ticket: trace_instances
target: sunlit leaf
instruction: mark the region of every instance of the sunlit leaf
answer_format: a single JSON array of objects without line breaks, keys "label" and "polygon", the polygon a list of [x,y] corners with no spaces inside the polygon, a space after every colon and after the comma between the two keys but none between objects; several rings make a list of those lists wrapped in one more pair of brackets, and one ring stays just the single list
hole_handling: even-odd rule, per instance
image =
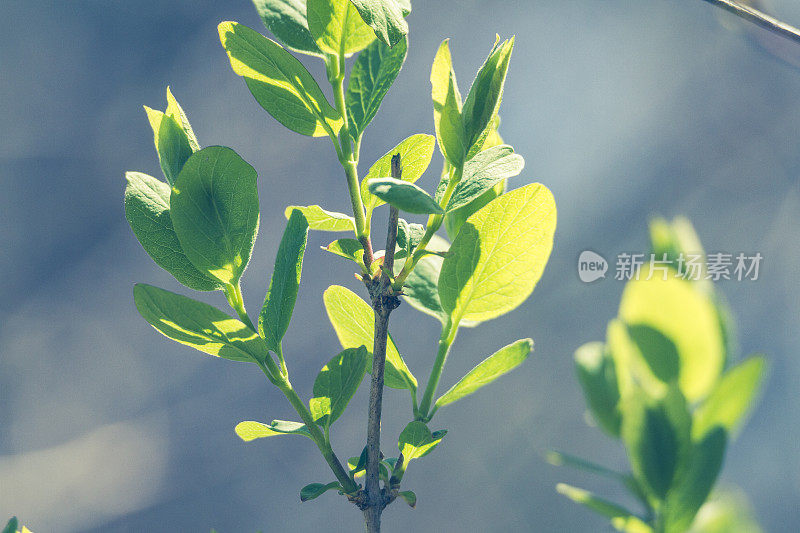
[{"label": "sunlit leaf", "polygon": [[309,225],[300,210],[295,210],[291,214],[278,249],[273,273],[265,300],[260,313],[258,323],[259,331],[273,352],[280,353],[281,341],[287,330],[291,319],[299,288],[303,262],[303,255],[306,247]]},{"label": "sunlit leaf", "polygon": [[323,249],[338,256],[351,260],[363,268],[365,269],[363,260],[364,250],[362,244],[357,239],[339,239],[331,243]]},{"label": "sunlit leaf", "polygon": [[186,256],[199,271],[226,284],[235,284],[239,280],[249,261],[259,224],[259,206],[256,182],[257,172],[234,151],[227,147],[211,146],[194,153],[185,164],[172,190],[170,201],[170,215],[177,237]]},{"label": "sunlit leaf", "polygon": [[398,447],[404,458],[404,465],[408,465],[412,459],[420,458],[432,452],[438,445],[447,433],[447,430],[440,430],[432,433],[424,423],[417,421],[411,421],[404,429],[399,436]]},{"label": "sunlit leaf", "polygon": [[[510,177],[516,176],[524,169],[524,159],[513,152],[513,148],[507,145],[501,145],[479,153],[464,165],[463,176],[454,190],[445,210],[450,212],[468,204],[502,181]],[[443,180],[442,184],[446,187],[447,181]]]},{"label": "sunlit leaf", "polygon": [[286,218],[289,219],[293,210],[299,210],[306,217],[310,230],[339,232],[340,231],[354,231],[355,225],[353,217],[341,213],[326,211],[317,205],[305,206],[296,206],[292,205],[287,207],[285,211]]},{"label": "sunlit leaf", "polygon": [[343,55],[347,57],[367,47],[375,38],[374,32],[364,21],[356,8],[349,0],[307,0],[307,14],[309,29],[318,46],[323,52],[335,55]]},{"label": "sunlit leaf", "polygon": [[249,89],[259,104],[277,120],[290,129],[298,133],[316,137],[338,132],[343,123],[341,116],[327,101],[317,82],[298,60],[274,41],[243,25],[233,22],[222,22],[218,28],[221,42],[227,53],[234,72],[244,78]]},{"label": "sunlit leaf", "polygon": [[254,4],[266,27],[289,49],[306,54],[317,56],[323,55],[309,31],[306,17],[307,11],[307,0],[253,0]]},{"label": "sunlit leaf", "polygon": [[[371,356],[367,371],[371,371],[371,357],[373,348],[374,324],[374,315],[371,306],[350,290],[344,287],[333,285],[324,292],[324,301],[327,313],[343,348],[355,348],[364,345]],[[387,341],[386,355],[385,384],[389,388],[416,390],[417,384],[416,379],[406,365],[389,334]]]},{"label": "sunlit leaf", "polygon": [[319,424],[327,427],[337,420],[343,413],[350,400],[355,393],[364,377],[368,364],[368,353],[365,347],[345,349],[326,364],[316,378],[313,388],[313,396],[310,401],[311,411],[315,421]]},{"label": "sunlit leaf", "polygon": [[134,286],[134,299],[137,309],[144,319],[162,334],[176,341],[208,354],[236,361],[251,362],[255,359],[264,362],[269,355],[266,343],[258,334],[240,321],[231,317],[212,306],[150,285],[138,284]]},{"label": "sunlit leaf", "polygon": [[403,10],[396,0],[350,0],[358,11],[363,21],[371,27],[378,38],[387,45],[394,46],[399,43],[408,32],[408,26],[404,18],[404,14]]},{"label": "sunlit leaf", "polygon": [[460,167],[463,163],[468,148],[465,129],[462,117],[462,101],[458,88],[449,47],[449,40],[445,40],[438,50],[433,63],[430,79],[432,86],[432,96],[434,112],[434,124],[439,147],[446,160],[455,167]]},{"label": "sunlit leaf", "polygon": [[361,183],[361,192],[363,201],[368,211],[383,204],[383,201],[369,193],[367,182],[371,179],[391,176],[391,159],[395,154],[399,154],[403,180],[412,183],[416,182],[429,166],[435,146],[435,139],[432,135],[416,134],[407,138],[384,155],[371,167]]},{"label": "sunlit leaf", "polygon": [[174,229],[170,215],[170,200],[171,188],[168,184],[145,174],[134,172],[126,172],[127,186],[125,192],[125,215],[134,233],[144,249],[157,264],[166,270],[185,286],[199,291],[211,291],[223,288],[222,283],[203,274],[189,261],[182,249]]},{"label": "sunlit leaf", "polygon": [[485,321],[506,313],[517,307],[530,295],[543,272],[551,251],[556,222],[556,208],[552,193],[541,184],[531,184],[513,191],[497,198],[469,218],[456,237],[443,264],[438,286],[442,306],[456,324],[461,320]]},{"label": "sunlit leaf", "polygon": [[721,378],[707,399],[701,403],[694,413],[694,420],[692,429],[693,439],[698,440],[716,427],[721,427],[729,436],[735,436],[753,405],[763,381],[766,361],[763,356],[752,357],[727,371]]},{"label": "sunlit leaf", "polygon": [[439,408],[459,400],[469,395],[514,369],[527,359],[533,348],[533,341],[529,339],[523,339],[506,346],[484,360],[474,368],[444,394],[436,400],[435,407]]},{"label": "sunlit leaf", "polygon": [[243,421],[236,425],[235,432],[243,441],[248,442],[257,439],[280,435],[296,434],[312,438],[312,437],[305,424],[291,421],[274,420],[269,424],[252,421]]}]

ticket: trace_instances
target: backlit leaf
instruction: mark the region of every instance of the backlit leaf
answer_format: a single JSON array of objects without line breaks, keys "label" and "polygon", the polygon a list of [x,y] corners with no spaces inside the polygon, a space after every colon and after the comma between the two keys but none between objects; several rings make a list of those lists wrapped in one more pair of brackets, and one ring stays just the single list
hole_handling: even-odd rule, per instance
[{"label": "backlit leaf", "polygon": [[[455,188],[446,209],[449,212],[468,204],[505,179],[511,177],[516,176],[524,169],[524,159],[513,152],[513,148],[507,145],[501,145],[479,153],[464,165],[463,177]],[[445,180],[444,185],[448,185]]]},{"label": "backlit leaf", "polygon": [[266,27],[289,49],[306,54],[317,56],[323,55],[308,29],[306,0],[253,0],[254,4]]},{"label": "backlit leaf", "polygon": [[425,424],[419,421],[411,421],[404,429],[399,436],[398,447],[404,458],[404,466],[406,466],[414,459],[420,458],[432,452],[438,445],[447,433],[447,430],[440,430],[432,433]]},{"label": "backlit leaf", "polygon": [[367,183],[368,189],[371,194],[405,212],[415,214],[444,214],[443,210],[425,191],[414,184],[400,179],[387,177],[383,178],[370,179]]},{"label": "backlit leaf", "polygon": [[408,32],[408,26],[404,18],[403,10],[396,0],[351,0],[361,16],[364,22],[371,27],[378,38],[387,45],[394,46],[401,41]]},{"label": "backlit leaf", "polygon": [[352,261],[364,268],[363,258],[364,252],[362,244],[357,239],[339,239],[331,243],[323,249],[329,252]]},{"label": "backlit leaf", "polygon": [[290,129],[298,133],[315,137],[328,135],[329,131],[337,134],[343,123],[341,116],[327,101],[317,82],[298,60],[274,41],[243,25],[233,22],[222,22],[218,28],[221,42],[227,53],[235,73],[243,77],[249,89],[259,104],[277,120]]},{"label": "backlit leaf", "polygon": [[310,230],[339,232],[340,231],[355,231],[355,225],[353,217],[340,213],[327,211],[317,205],[305,206],[292,206],[287,207],[285,211],[286,218],[289,219],[293,210],[299,210],[306,217]]},{"label": "backlit leaf", "polygon": [[277,420],[273,420],[272,423],[268,424],[252,421],[243,421],[236,425],[235,432],[243,441],[248,442],[257,439],[280,435],[294,434],[301,435],[311,438],[312,437],[305,424],[297,422]]},{"label": "backlit leaf", "polygon": [[396,154],[400,154],[402,180],[413,183],[419,179],[429,166],[435,146],[435,139],[432,135],[420,134],[410,136],[383,156],[371,167],[361,183],[361,192],[363,201],[368,211],[383,204],[383,201],[369,193],[367,182],[371,179],[391,176],[391,159]]},{"label": "backlit leaf", "polygon": [[134,286],[134,299],[137,309],[144,319],[162,334],[176,341],[208,354],[236,361],[254,362],[254,358],[263,362],[269,355],[266,343],[258,334],[240,321],[231,317],[212,306],[150,285],[138,284]]},{"label": "backlit leaf", "polygon": [[311,411],[315,421],[320,425],[329,426],[341,416],[350,400],[355,393],[364,377],[367,368],[369,355],[365,347],[345,349],[326,364],[316,378],[313,388],[313,396],[310,401]]},{"label": "backlit leaf", "polygon": [[235,284],[239,280],[249,261],[259,225],[259,206],[256,182],[257,172],[234,151],[227,147],[211,146],[194,153],[185,164],[172,190],[170,202],[170,215],[177,237],[186,256],[199,271],[226,284]]},{"label": "backlit leaf", "polygon": [[343,55],[347,57],[367,47],[375,38],[374,32],[364,21],[356,8],[349,0],[307,0],[307,14],[309,29],[318,46],[323,52],[335,55]]},{"label": "backlit leaf", "polygon": [[446,160],[455,167],[459,167],[463,164],[467,149],[467,142],[462,115],[462,102],[452,64],[452,60],[449,48],[449,40],[445,40],[440,46],[433,63],[430,79],[432,86],[432,94],[436,135],[439,147]]},{"label": "backlit leaf", "polygon": [[456,237],[443,264],[438,286],[442,306],[456,324],[462,319],[481,321],[495,318],[519,306],[531,293],[542,274],[551,251],[556,222],[556,208],[552,193],[541,184],[531,184],[513,191],[497,198],[469,218]]}]

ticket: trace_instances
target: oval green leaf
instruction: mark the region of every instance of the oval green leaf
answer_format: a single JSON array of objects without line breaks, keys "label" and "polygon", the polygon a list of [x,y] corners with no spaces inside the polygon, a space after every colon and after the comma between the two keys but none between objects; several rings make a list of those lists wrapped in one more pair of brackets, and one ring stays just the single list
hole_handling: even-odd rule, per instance
[{"label": "oval green leaf", "polygon": [[308,28],[307,16],[307,0],[253,0],[256,9],[266,27],[290,50],[314,56],[323,56]]},{"label": "oval green leaf", "polygon": [[414,214],[443,214],[444,212],[431,196],[414,184],[400,179],[387,177],[368,180],[367,185],[370,193],[402,211]]},{"label": "oval green leaf", "polygon": [[236,425],[235,430],[236,434],[245,442],[249,442],[256,439],[264,438],[279,435],[295,434],[304,436],[313,439],[305,424],[291,421],[273,420],[271,424],[266,424],[254,421],[243,421]]},{"label": "oval green leaf", "polygon": [[184,253],[198,270],[226,284],[236,284],[248,264],[258,229],[259,219],[259,206],[256,182],[257,172],[233,150],[227,147],[213,146],[202,149],[191,156],[180,173],[171,194],[170,211],[172,222]]},{"label": "oval green leaf", "polygon": [[340,417],[363,379],[369,362],[369,355],[364,345],[357,348],[345,349],[324,366],[316,378],[313,388],[313,396],[310,401],[310,406],[315,422],[323,426],[328,427]]},{"label": "oval green leaf", "polygon": [[403,10],[396,0],[350,0],[358,11],[363,21],[372,28],[380,41],[392,47],[398,44],[408,32],[408,26],[404,18]]},{"label": "oval green leaf", "polygon": [[449,47],[449,40],[445,40],[440,46],[434,59],[430,79],[432,87],[432,96],[434,112],[434,120],[436,135],[439,147],[446,160],[454,167],[458,168],[463,164],[467,149],[467,141],[462,116],[462,101],[458,88]]},{"label": "oval green leaf", "polygon": [[530,184],[499,197],[470,217],[458,233],[443,264],[438,284],[440,298],[444,311],[450,314],[455,325],[462,320],[483,321],[495,318],[516,308],[530,295],[543,272],[551,251],[556,224],[556,206],[552,194],[542,184]]},{"label": "oval green leaf", "polygon": [[355,225],[353,217],[341,213],[326,211],[317,205],[305,206],[296,206],[292,205],[287,207],[285,211],[286,218],[289,219],[294,210],[299,210],[305,217],[308,223],[310,229],[320,231],[330,231],[334,232],[345,231],[355,231]]},{"label": "oval green leaf", "polygon": [[290,129],[298,133],[316,137],[338,132],[343,123],[341,116],[327,101],[319,86],[312,76],[298,60],[274,41],[243,25],[233,22],[222,22],[218,27],[221,42],[227,53],[234,72],[244,78],[249,89],[259,104],[277,120]]},{"label": "oval green leaf", "polygon": [[[524,159],[519,155],[514,153],[513,148],[508,145],[502,145],[485,150],[479,153],[464,165],[463,176],[457,185],[446,207],[446,211],[451,212],[468,204],[479,197],[505,179],[519,175],[524,167]],[[443,180],[444,186],[447,187],[447,181]]]},{"label": "oval green leaf", "polygon": [[338,482],[332,482],[327,484],[313,483],[305,486],[301,489],[300,496],[301,502],[309,501],[318,497],[330,490],[343,490],[341,486]]},{"label": "oval green leaf", "polygon": [[417,134],[408,137],[384,155],[371,167],[361,183],[361,192],[363,201],[368,212],[385,203],[380,199],[374,196],[369,192],[367,182],[372,179],[391,176],[391,159],[396,154],[400,154],[400,160],[402,180],[412,183],[416,182],[428,168],[435,148],[435,137],[425,134]]},{"label": "oval green leaf", "polygon": [[347,57],[367,47],[375,38],[374,32],[364,21],[356,8],[349,0],[307,0],[307,14],[309,29],[318,46],[323,52],[337,56],[342,55]]},{"label": "oval green leaf", "polygon": [[404,458],[404,468],[412,461],[411,460],[423,457],[433,451],[438,445],[447,433],[447,430],[440,430],[432,433],[428,427],[423,422],[417,421],[411,421],[404,429],[399,436],[398,447]]},{"label": "oval green leaf", "polygon": [[231,317],[212,306],[175,293],[144,284],[136,284],[134,288],[134,299],[137,309],[144,319],[162,334],[176,341],[211,355],[237,361],[246,362],[265,361],[269,355],[266,343],[258,334],[240,321]]}]

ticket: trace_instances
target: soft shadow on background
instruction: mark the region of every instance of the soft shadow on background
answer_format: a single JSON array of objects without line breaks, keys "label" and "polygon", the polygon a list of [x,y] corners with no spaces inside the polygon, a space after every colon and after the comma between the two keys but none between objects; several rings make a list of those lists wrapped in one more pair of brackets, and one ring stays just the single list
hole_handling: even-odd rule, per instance
[{"label": "soft shadow on background", "polygon": [[[161,175],[142,104],[162,109],[167,84],[185,108],[202,145],[229,144],[258,170],[262,212],[260,236],[243,287],[251,312],[265,293],[288,203],[321,204],[340,212],[349,209],[343,179],[329,141],[293,135],[262,111],[230,67],[217,38],[216,23],[234,19],[266,33],[249,1],[117,1],[29,2],[5,0],[0,9],[0,273],[0,520],[16,514],[37,533],[79,531],[356,531],[361,527],[357,510],[332,494],[301,506],[297,492],[305,483],[329,481],[324,462],[310,443],[286,437],[244,444],[232,432],[237,421],[291,417],[289,406],[253,366],[209,358],[161,337],[137,315],[130,290],[137,280],[190,294],[150,261],[125,223],[122,199],[125,169]],[[521,337],[533,337],[537,346],[529,361],[486,391],[440,412],[433,427],[451,430],[439,450],[410,469],[405,484],[419,495],[417,510],[394,504],[385,514],[385,531],[600,531],[605,522],[555,493],[554,484],[567,480],[612,496],[615,486],[545,463],[541,454],[555,447],[623,469],[624,452],[583,420],[583,400],[572,370],[572,351],[586,341],[603,339],[605,323],[615,314],[623,284],[610,278],[587,286],[576,275],[578,253],[589,248],[612,260],[619,252],[647,252],[646,220],[652,214],[689,216],[709,251],[758,252],[765,256],[759,281],[721,283],[738,323],[741,352],[766,352],[772,365],[762,402],[729,453],[721,481],[744,489],[766,531],[786,531],[800,521],[800,358],[800,130],[800,53],[698,0],[417,1],[410,19],[411,45],[406,66],[366,135],[361,169],[409,134],[433,131],[428,73],[438,43],[449,36],[463,93],[497,34],[518,36],[502,109],[502,136],[526,158],[527,168],[511,187],[540,180],[553,190],[560,210],[554,255],[533,296],[516,312],[459,335],[441,385],[446,388],[488,353]],[[315,373],[339,348],[321,305],[324,287],[339,282],[363,293],[346,263],[317,250],[331,235],[311,234],[297,310],[284,344],[296,387],[307,397]],[[416,376],[426,377],[435,354],[439,323],[403,305],[392,318],[392,334]],[[341,456],[357,455],[363,445],[366,386],[334,430],[334,446]],[[383,447],[389,450],[408,417],[408,401],[402,391],[386,391]],[[800,6],[793,0],[774,0],[768,8],[789,22],[800,23]],[[432,191],[441,161],[439,155],[420,184]],[[303,60],[321,78],[321,61]],[[200,297],[223,306],[219,293]]]}]

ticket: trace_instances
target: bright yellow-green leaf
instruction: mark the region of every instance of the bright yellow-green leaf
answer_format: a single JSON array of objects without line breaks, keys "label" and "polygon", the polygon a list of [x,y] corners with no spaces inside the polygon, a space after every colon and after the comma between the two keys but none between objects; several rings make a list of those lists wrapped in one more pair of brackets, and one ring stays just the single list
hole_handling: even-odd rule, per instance
[{"label": "bright yellow-green leaf", "polygon": [[337,134],[343,123],[341,116],[327,101],[317,82],[298,60],[274,41],[243,25],[233,22],[222,22],[218,28],[221,42],[228,55],[234,72],[244,78],[250,91],[261,106],[286,127],[298,133],[315,137],[328,135],[330,131]]},{"label": "bright yellow-green leaf", "polygon": [[435,146],[435,139],[432,135],[416,134],[407,138],[385,154],[371,167],[361,183],[361,192],[363,201],[368,212],[385,203],[380,199],[369,193],[367,182],[371,179],[391,176],[391,159],[396,154],[400,154],[402,180],[414,183],[419,179],[429,166]]},{"label": "bright yellow-green leaf", "polygon": [[[370,362],[374,343],[374,314],[370,305],[353,292],[344,287],[335,285],[328,288],[324,294],[324,301],[327,313],[343,348],[356,348],[363,345],[370,354]],[[390,335],[387,341],[386,356],[385,383],[389,388],[416,390],[417,384],[416,379],[410,371],[399,353]],[[372,368],[370,363],[368,371]]]},{"label": "bright yellow-green leaf", "polygon": [[149,122],[154,133],[154,142],[163,173],[169,183],[173,184],[186,161],[194,152],[186,134],[178,123],[171,117],[162,112],[144,106]]},{"label": "bright yellow-green leaf", "polygon": [[364,345],[357,348],[349,348],[342,351],[324,366],[316,378],[313,388],[313,396],[310,401],[311,413],[318,424],[328,427],[342,415],[352,397],[355,393],[363,379],[369,362],[369,355]]},{"label": "bright yellow-green leaf", "polygon": [[408,26],[404,18],[404,12],[400,5],[394,0],[351,0],[359,12],[362,18],[374,31],[376,36],[388,46],[395,46],[408,32]]},{"label": "bright yellow-green leaf", "polygon": [[256,359],[263,362],[270,356],[265,342],[258,334],[240,321],[231,317],[212,306],[150,285],[138,284],[134,286],[134,299],[137,309],[144,319],[162,334],[176,341],[208,354],[236,361],[252,362]]},{"label": "bright yellow-green leaf", "polygon": [[186,114],[172,93],[169,85],[166,92],[168,105],[165,114],[173,119],[179,124],[186,135],[189,143],[193,151],[198,151],[200,146]]},{"label": "bright yellow-green leaf", "polygon": [[323,249],[329,252],[352,261],[362,267],[362,270],[366,271],[363,260],[364,251],[361,242],[355,239],[339,239],[331,243]]},{"label": "bright yellow-green leaf", "polygon": [[432,95],[436,135],[440,150],[448,162],[455,167],[459,167],[463,164],[467,149],[466,135],[461,112],[462,106],[461,96],[458,88],[449,47],[449,40],[445,40],[440,46],[434,59],[430,79],[432,86]]},{"label": "bright yellow-green leaf", "polygon": [[250,259],[259,224],[259,209],[256,171],[234,151],[228,147],[211,146],[194,153],[185,164],[172,190],[170,200],[170,215],[177,237],[186,256],[199,271],[226,284],[234,284],[238,282]]},{"label": "bright yellow-green leaf", "polygon": [[254,421],[243,421],[236,425],[235,432],[243,441],[248,442],[257,439],[279,435],[296,434],[312,438],[305,424],[297,422],[277,420],[273,420],[271,424],[266,424]]},{"label": "bright yellow-green leaf", "polygon": [[459,400],[469,395],[514,369],[527,359],[533,348],[533,341],[529,339],[523,339],[506,346],[484,360],[474,368],[435,402],[435,408],[439,408]]},{"label": "bright yellow-green leaf", "polygon": [[698,440],[715,427],[721,427],[730,436],[734,436],[740,428],[753,405],[763,380],[766,361],[763,356],[752,357],[727,371],[721,378],[709,396],[695,411],[692,432],[694,440]]},{"label": "bright yellow-green leaf", "polygon": [[711,391],[722,370],[725,354],[716,307],[711,297],[695,289],[691,282],[674,277],[674,273],[669,273],[665,280],[660,272],[655,272],[648,281],[649,269],[643,268],[638,279],[628,283],[623,293],[619,316],[628,326],[648,326],[658,331],[675,344],[680,362],[678,384],[690,403],[699,400]]},{"label": "bright yellow-green leaf", "polygon": [[307,0],[307,15],[309,29],[319,48],[324,52],[334,55],[343,55],[347,57],[365,48],[376,38],[374,31],[364,21],[355,6],[348,0]]},{"label": "bright yellow-green leaf", "polygon": [[317,205],[305,206],[297,206],[291,205],[286,208],[285,213],[286,218],[289,219],[293,210],[299,210],[306,218],[310,229],[320,231],[331,231],[335,232],[344,231],[355,231],[355,224],[353,218],[345,214],[327,211]]},{"label": "bright yellow-green leaf", "polygon": [[462,320],[483,321],[495,318],[516,308],[530,295],[543,272],[551,251],[556,224],[556,206],[552,195],[546,187],[537,183],[520,188],[495,199],[468,219],[457,235],[443,264],[438,286],[442,306],[456,324]]},{"label": "bright yellow-green leaf", "polygon": [[419,421],[412,421],[404,428],[399,437],[398,447],[404,458],[404,468],[411,460],[420,458],[432,452],[445,436],[447,432],[446,430],[440,430],[432,433],[426,425]]}]

